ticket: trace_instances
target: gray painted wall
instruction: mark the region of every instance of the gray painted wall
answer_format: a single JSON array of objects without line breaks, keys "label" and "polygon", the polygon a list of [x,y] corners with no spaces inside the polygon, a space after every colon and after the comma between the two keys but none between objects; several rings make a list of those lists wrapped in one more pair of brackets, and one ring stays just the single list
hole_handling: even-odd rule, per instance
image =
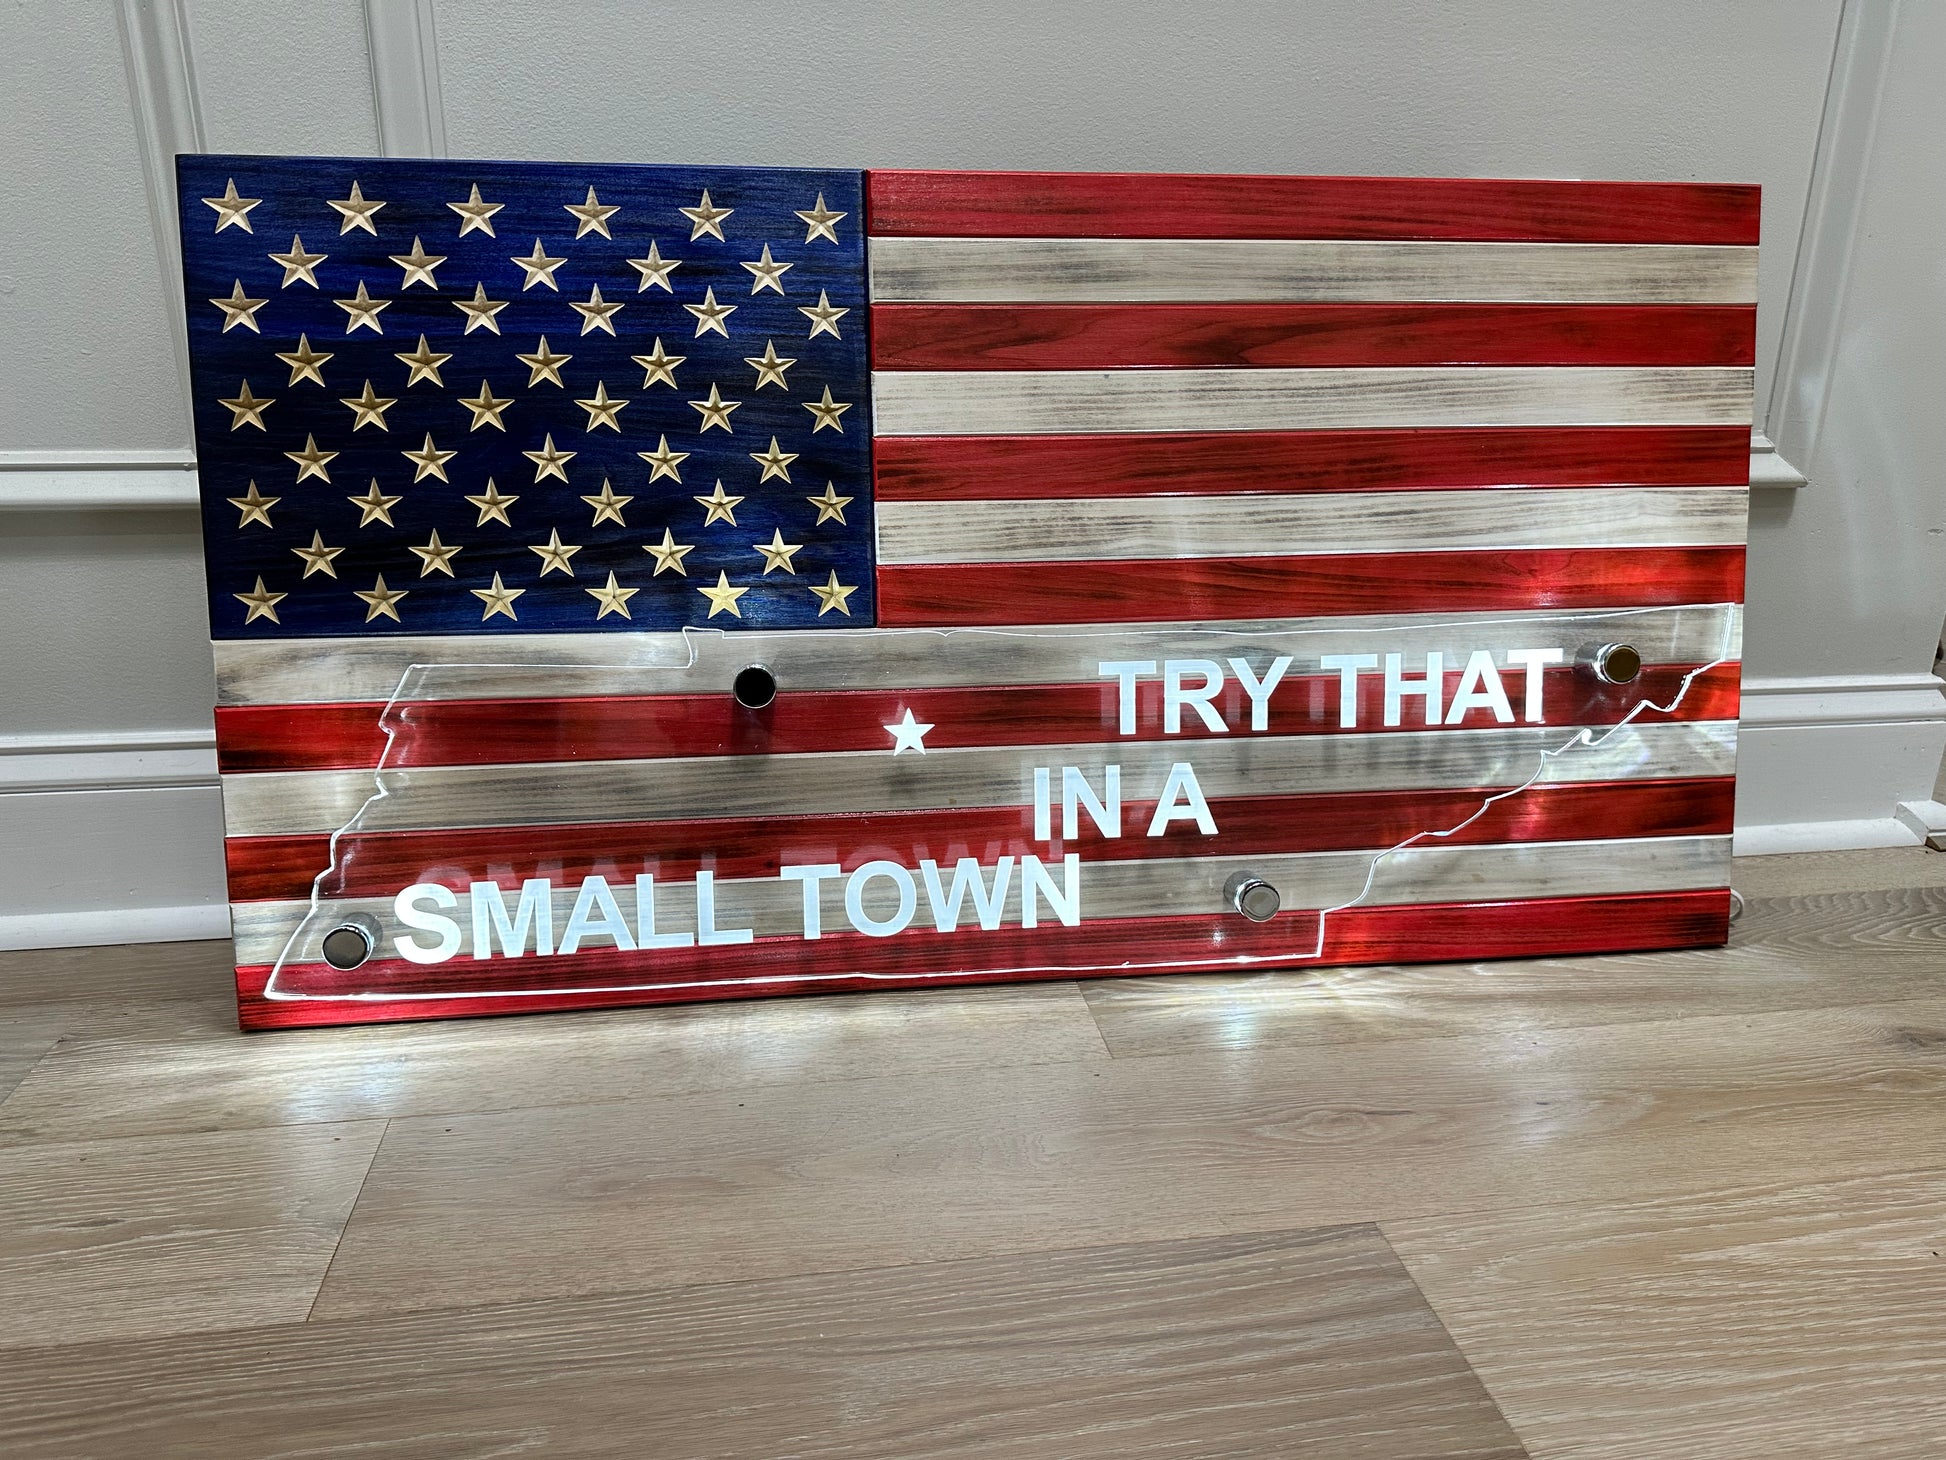
[{"label": "gray painted wall", "polygon": [[[1814,484],[1760,506],[1753,529],[1749,671],[1759,682],[1820,675],[1837,695],[1892,681],[1921,694],[1943,610],[1940,412],[1921,371],[1942,321],[1936,142],[1946,108],[1927,86],[1946,60],[1946,9],[1854,0],[1882,29],[1889,69],[1852,82],[1848,106],[1877,124],[1828,168],[1869,171],[1869,186],[1820,190],[1812,238],[1856,225],[1854,266],[1821,278],[1824,295],[1845,300],[1840,326],[1808,338],[1791,299],[1841,21],[1842,0],[1207,0],[1199,5],[996,0],[932,6],[729,0],[703,6],[597,0],[323,0],[271,9],[237,0],[161,0],[150,13],[187,36],[187,84],[204,146],[222,150],[366,153],[411,141],[397,117],[427,114],[422,95],[394,95],[390,78],[420,74],[413,37],[429,33],[447,150],[455,155],[794,164],[1568,176],[1756,181],[1765,187],[1758,401],[1787,345],[1795,374],[1778,394]],[[0,63],[8,137],[0,227],[0,460],[21,468],[58,452],[186,452],[189,433],[144,180],[142,131],[114,6],[23,0],[0,13]],[[131,785],[127,741],[204,733],[212,697],[194,525],[188,512],[79,511],[114,476],[81,468],[58,478],[77,510],[0,512],[0,750],[0,840],[57,837],[126,857],[113,828],[135,803],[75,791]],[[1753,821],[1884,819],[1935,744],[1908,736],[1907,765],[1838,798],[1796,800],[1793,739],[1762,765]],[[147,851],[193,867],[216,899],[206,781],[180,773],[194,815],[146,826]],[[101,907],[103,894],[25,884],[0,862],[0,916]],[[131,879],[130,906],[185,901],[180,877],[150,897]],[[375,98],[370,36],[389,89]]]}]

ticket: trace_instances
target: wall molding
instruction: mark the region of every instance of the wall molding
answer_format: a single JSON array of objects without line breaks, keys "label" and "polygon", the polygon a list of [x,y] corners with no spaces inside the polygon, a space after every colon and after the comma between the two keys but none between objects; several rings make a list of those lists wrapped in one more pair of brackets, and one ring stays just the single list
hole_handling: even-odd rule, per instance
[{"label": "wall molding", "polygon": [[96,733],[0,736],[0,796],[23,793],[174,788],[215,788],[219,785],[213,729],[194,729]]},{"label": "wall molding", "polygon": [[165,307],[169,318],[187,421],[192,403],[176,199],[175,155],[206,151],[197,92],[185,0],[120,0],[117,14]]},{"label": "wall molding", "polygon": [[33,914],[0,914],[0,951],[61,947],[89,947],[139,943],[229,939],[231,932],[229,905],[220,902],[157,907],[83,910]]},{"label": "wall molding", "polygon": [[1919,845],[1923,840],[1903,806],[1928,799],[1946,742],[1946,685],[1929,673],[1745,678],[1743,686],[1735,849],[1738,856]]},{"label": "wall molding", "polygon": [[392,157],[442,157],[448,154],[432,0],[365,0],[364,9],[377,129],[382,154]]},{"label": "wall molding", "polygon": [[0,511],[87,511],[133,509],[193,509],[200,504],[194,458],[184,450],[72,450],[0,451]]},{"label": "wall molding", "polygon": [[1883,85],[1899,20],[1900,0],[1844,0],[1772,385],[1763,420],[1764,431],[1794,461],[1813,464],[1844,315],[1863,198],[1869,185],[1871,152],[1878,126]]}]

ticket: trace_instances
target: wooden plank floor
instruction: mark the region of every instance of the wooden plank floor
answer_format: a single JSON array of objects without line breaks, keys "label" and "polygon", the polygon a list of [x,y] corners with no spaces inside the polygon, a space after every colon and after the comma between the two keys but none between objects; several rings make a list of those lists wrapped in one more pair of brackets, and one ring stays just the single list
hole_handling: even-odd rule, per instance
[{"label": "wooden plank floor", "polygon": [[191,945],[0,954],[0,1454],[31,1456],[888,1456],[1754,1457],[1946,1455],[1946,857],[1912,852],[1767,859],[1738,866],[1749,907],[1728,950],[1487,965],[1073,983],[252,1036],[234,1034],[220,946]]}]

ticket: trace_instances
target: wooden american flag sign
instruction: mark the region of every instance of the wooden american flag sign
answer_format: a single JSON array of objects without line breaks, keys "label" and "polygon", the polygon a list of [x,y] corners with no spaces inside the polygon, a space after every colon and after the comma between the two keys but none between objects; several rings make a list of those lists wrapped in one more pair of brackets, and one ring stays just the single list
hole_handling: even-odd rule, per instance
[{"label": "wooden american flag sign", "polygon": [[1726,936],[1754,319],[1757,189],[1719,184],[905,172],[183,157],[179,173],[240,1010],[252,1028],[948,982],[1449,959],[1697,945]]}]

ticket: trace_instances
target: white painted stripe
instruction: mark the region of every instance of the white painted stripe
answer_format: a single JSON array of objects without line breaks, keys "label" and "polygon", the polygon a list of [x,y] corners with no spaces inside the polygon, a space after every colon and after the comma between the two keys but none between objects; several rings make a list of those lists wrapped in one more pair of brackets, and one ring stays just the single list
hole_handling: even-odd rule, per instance
[{"label": "white painted stripe", "polygon": [[1751,421],[1753,371],[1744,367],[1543,367],[1501,367],[1011,371],[874,371],[873,378],[874,434],[881,436],[932,436],[1502,426],[1742,425]]},{"label": "white painted stripe", "polygon": [[1435,648],[1453,656],[1482,647],[1493,650],[1621,639],[1637,647],[1648,663],[1701,663],[1738,654],[1741,608],[1728,604],[1669,608],[1320,617],[1183,624],[748,632],[698,628],[686,632],[226,640],[214,643],[221,705],[459,699],[618,694],[727,693],[737,670],[754,661],[771,667],[783,691],[1097,682],[1099,661],[1294,654],[1313,667],[1320,655],[1380,649],[1418,657]]},{"label": "white painted stripe", "polygon": [[1743,246],[1507,243],[1406,241],[945,238],[873,237],[868,253],[872,302],[1177,302],[1304,301],[1736,304],[1755,302],[1757,249]]},{"label": "white painted stripe", "polygon": [[880,562],[885,565],[1451,551],[1500,548],[1595,548],[1742,545],[1747,527],[1747,493],[1732,489],[1522,490],[1517,503],[1501,490],[1337,494],[880,503],[877,509]]},{"label": "white painted stripe", "polygon": [[[1730,838],[1717,836],[1449,847],[1420,845],[1394,853],[1381,861],[1366,905],[1400,905],[1695,890],[1726,886]],[[1278,887],[1285,909],[1322,908],[1356,898],[1381,848],[1362,851],[1264,856],[1082,862],[1080,911],[1084,924],[1130,918],[1193,915],[1226,916],[1222,885],[1234,871],[1248,869]],[[244,903],[233,906],[238,964],[275,963],[294,930],[303,929],[290,961],[319,962],[318,941],[342,917],[363,912],[379,920],[385,950],[403,929],[395,922],[391,899],[350,899],[324,904],[314,917],[307,901]],[[803,928],[801,884],[771,878],[718,881],[716,927],[750,928],[757,937],[801,935]],[[658,931],[695,932],[693,895],[686,883],[658,886],[656,911]],[[896,891],[886,878],[861,887],[863,911],[884,920],[896,911]],[[846,929],[842,885],[827,882],[822,892],[823,926],[833,932]],[[552,916],[556,939],[565,928],[579,883],[553,889]],[[470,951],[454,965],[477,964],[485,978],[510,969],[526,974],[546,963],[473,960]],[[1020,874],[1016,865],[1002,915],[1003,926],[1020,922]],[[913,935],[934,938],[924,888],[920,889]],[[633,912],[632,877],[617,873],[623,908]],[[961,924],[968,937],[978,937],[969,914]],[[1053,922],[1043,900],[1040,918]],[[595,941],[590,950],[613,946]]]},{"label": "white painted stripe", "polygon": [[[1191,757],[1206,797],[1516,785],[1536,774],[1542,751],[1567,745],[1577,733],[1571,727],[1523,727],[1287,736],[1243,734],[1194,740],[1122,741],[932,750],[923,756],[868,752],[735,756],[260,773],[224,776],[225,815],[229,836],[331,832],[357,818],[363,831],[650,821],[720,817],[771,817],[1032,804],[1034,766],[1069,765],[1084,768],[1099,786],[1105,764],[1119,763],[1126,800],[1155,799],[1173,763]],[[1545,779],[1562,782],[1729,775],[1734,769],[1735,722],[1636,723],[1616,729],[1596,727],[1597,744],[1547,761]]]}]

